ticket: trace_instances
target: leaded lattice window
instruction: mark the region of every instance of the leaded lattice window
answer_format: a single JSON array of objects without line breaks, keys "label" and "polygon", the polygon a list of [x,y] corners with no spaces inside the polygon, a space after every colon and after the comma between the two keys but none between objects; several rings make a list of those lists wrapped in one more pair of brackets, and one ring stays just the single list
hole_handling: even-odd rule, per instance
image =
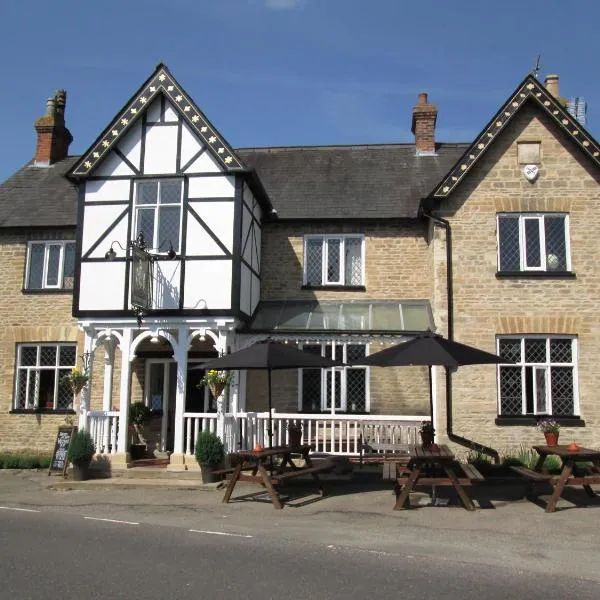
[{"label": "leaded lattice window", "polygon": [[363,286],[364,279],[363,275],[364,265],[363,249],[364,245],[363,237],[358,235],[321,236],[307,235],[305,239],[304,254],[304,284],[311,286],[341,285],[350,286]]},{"label": "leaded lattice window", "polygon": [[[306,412],[350,413],[363,413],[368,412],[370,408],[368,388],[368,367],[336,367],[328,369],[300,369],[300,388],[299,407],[301,411]],[[366,357],[366,344],[347,344],[336,342],[318,344],[308,344],[303,346],[302,350],[345,362],[357,360]]]},{"label": "leaded lattice window", "polygon": [[560,214],[528,214],[509,213],[498,215],[498,271],[503,272],[540,271],[570,271],[571,267],[568,232],[568,215]]},{"label": "leaded lattice window", "polygon": [[15,401],[15,409],[45,409],[56,410],[72,408],[73,396],[71,389],[64,379],[76,365],[76,344],[51,344],[41,343],[39,344],[20,344],[17,348],[17,367]]},{"label": "leaded lattice window", "polygon": [[499,365],[499,414],[504,416],[535,415],[575,416],[579,409],[576,388],[576,338],[566,336],[532,336],[514,337],[498,337],[498,354],[507,359],[514,361],[516,365]]},{"label": "leaded lattice window", "polygon": [[135,228],[136,236],[141,232],[148,248],[156,252],[168,252],[171,245],[176,252],[180,251],[181,210],[183,186],[180,179],[162,179],[161,180],[139,181],[136,186],[136,224]]},{"label": "leaded lattice window", "polygon": [[72,289],[74,282],[75,254],[75,242],[69,241],[36,241],[28,243],[28,251],[26,275],[26,289]]}]

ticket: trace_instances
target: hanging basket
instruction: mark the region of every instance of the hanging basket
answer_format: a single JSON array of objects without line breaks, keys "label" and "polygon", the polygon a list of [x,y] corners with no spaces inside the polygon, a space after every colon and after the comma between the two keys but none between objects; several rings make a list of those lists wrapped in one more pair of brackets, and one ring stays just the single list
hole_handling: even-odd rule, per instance
[{"label": "hanging basket", "polygon": [[224,382],[212,382],[208,384],[210,389],[211,393],[215,399],[218,399],[219,397],[223,392],[227,384]]}]

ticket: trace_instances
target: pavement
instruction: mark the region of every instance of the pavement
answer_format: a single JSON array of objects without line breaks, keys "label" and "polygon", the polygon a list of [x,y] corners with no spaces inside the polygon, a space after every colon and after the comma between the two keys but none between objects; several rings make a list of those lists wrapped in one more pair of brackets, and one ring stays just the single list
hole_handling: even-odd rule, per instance
[{"label": "pavement", "polygon": [[[223,490],[216,484],[205,485],[187,473],[185,478],[153,479],[118,477],[81,482],[65,481],[58,476],[48,476],[46,471],[0,471],[0,509],[16,509],[40,512],[59,512],[74,517],[112,519],[214,532],[223,535],[249,535],[268,540],[292,539],[331,548],[351,548],[358,551],[398,553],[401,548],[403,554],[478,565],[503,566],[540,573],[569,571],[573,576],[600,582],[600,573],[597,568],[598,542],[600,535],[600,498],[589,499],[583,490],[572,488],[567,490],[555,513],[546,514],[542,507],[524,498],[525,486],[516,481],[482,485],[469,491],[478,509],[473,512],[465,511],[448,490],[443,489],[438,496],[450,499],[447,506],[432,506],[429,494],[422,490],[410,496],[415,510],[392,511],[395,499],[391,484],[367,469],[352,476],[323,475],[328,495],[321,499],[309,483],[297,480],[283,491],[290,497],[283,510],[275,510],[267,498],[257,499],[258,486],[241,482],[236,486],[234,502],[222,504]],[[542,501],[551,490],[542,488]]]}]

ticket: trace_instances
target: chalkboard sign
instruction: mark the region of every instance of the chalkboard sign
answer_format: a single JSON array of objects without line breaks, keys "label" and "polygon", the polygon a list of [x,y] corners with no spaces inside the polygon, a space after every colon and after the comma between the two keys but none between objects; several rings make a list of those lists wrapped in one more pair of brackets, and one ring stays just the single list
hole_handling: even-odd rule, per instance
[{"label": "chalkboard sign", "polygon": [[77,430],[77,426],[60,426],[58,429],[57,436],[49,469],[48,475],[50,475],[54,472],[58,472],[65,477],[68,464],[68,451],[73,437]]}]

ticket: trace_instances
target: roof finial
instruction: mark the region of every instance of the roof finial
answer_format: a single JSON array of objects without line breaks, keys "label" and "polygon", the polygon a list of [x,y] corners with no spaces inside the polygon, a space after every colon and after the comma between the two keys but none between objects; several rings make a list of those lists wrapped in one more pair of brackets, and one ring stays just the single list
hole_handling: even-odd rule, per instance
[{"label": "roof finial", "polygon": [[538,55],[536,61],[535,65],[531,72],[531,73],[537,80],[539,71],[540,71],[541,65],[540,66],[541,55]]}]

